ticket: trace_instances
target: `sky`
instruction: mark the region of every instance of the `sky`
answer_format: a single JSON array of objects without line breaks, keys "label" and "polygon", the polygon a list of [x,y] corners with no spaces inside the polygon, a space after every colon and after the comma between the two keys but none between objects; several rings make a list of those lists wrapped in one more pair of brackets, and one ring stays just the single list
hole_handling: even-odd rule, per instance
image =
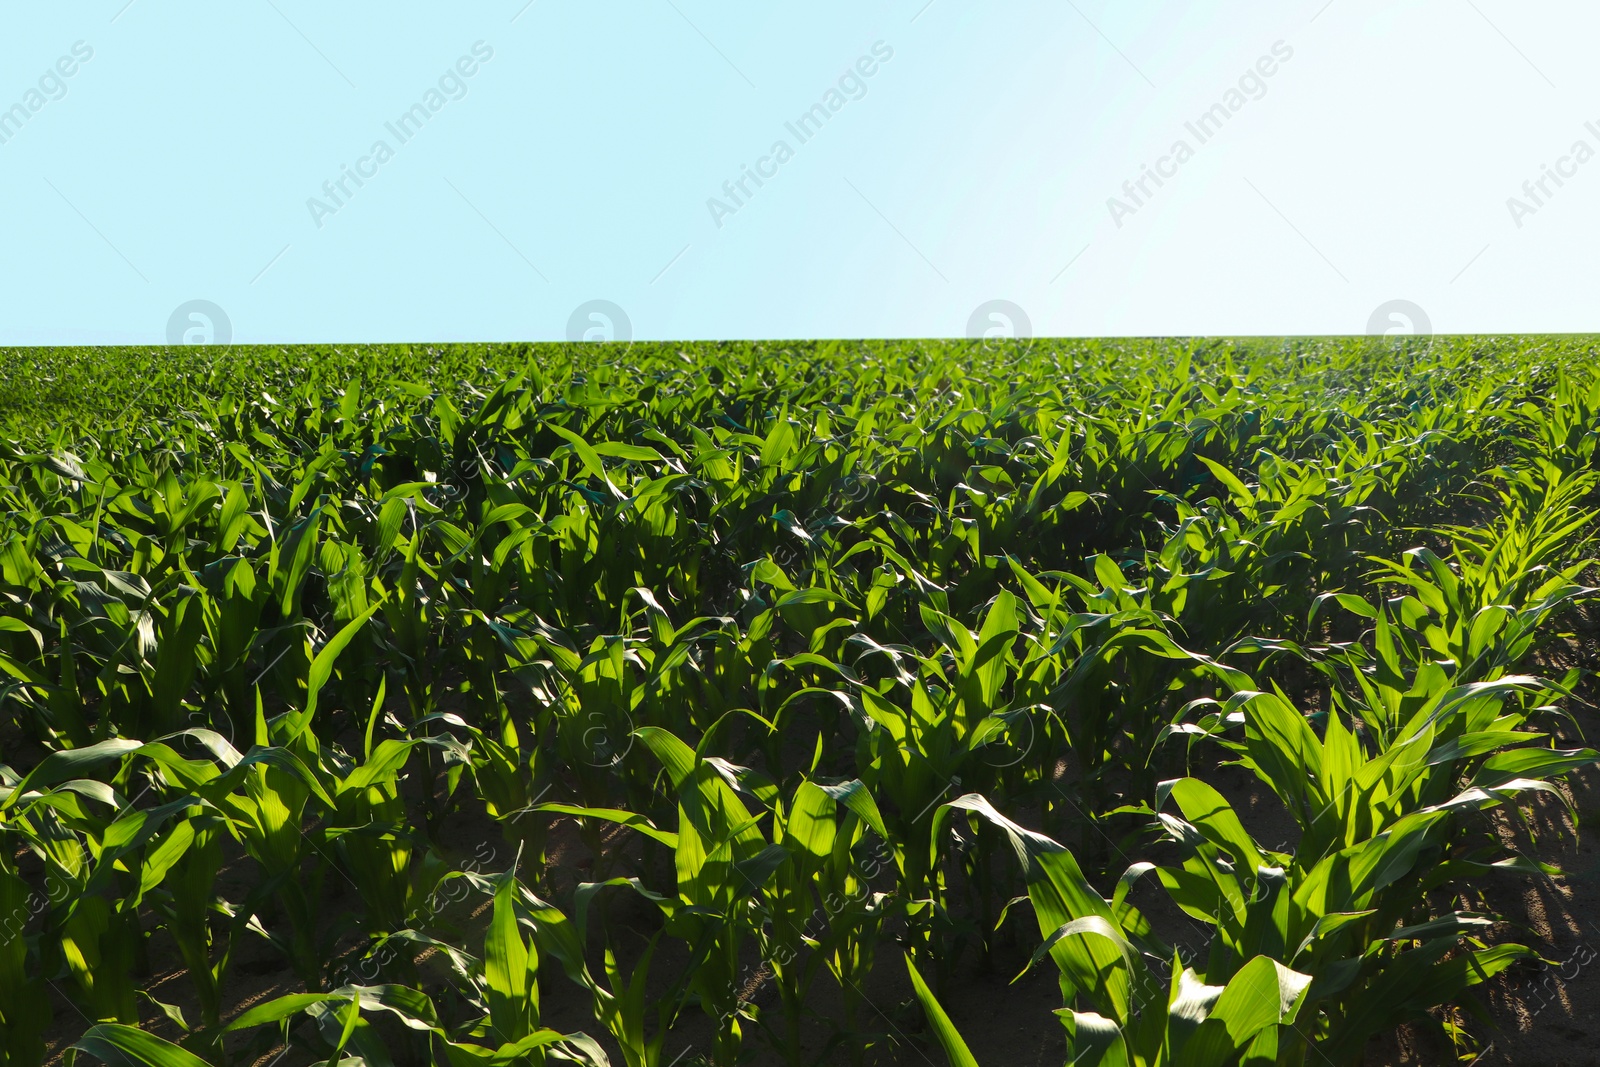
[{"label": "sky", "polygon": [[292,0],[85,0],[75,4],[7,5],[0,21],[0,183],[6,218],[0,268],[0,343],[14,345],[762,338],[1310,334],[1594,331],[1592,243],[1600,230],[1600,71],[1585,53],[1600,27],[1600,9],[1571,1],[1519,6],[1507,0],[1168,0],[788,2],[736,5],[700,0],[484,0],[456,5]]}]

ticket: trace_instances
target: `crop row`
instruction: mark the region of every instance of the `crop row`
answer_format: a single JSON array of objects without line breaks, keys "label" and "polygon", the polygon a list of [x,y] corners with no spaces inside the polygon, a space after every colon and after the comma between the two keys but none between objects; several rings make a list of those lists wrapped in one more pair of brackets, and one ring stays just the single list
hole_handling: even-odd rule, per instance
[{"label": "crop row", "polygon": [[[0,1035],[5,1065],[45,1062],[64,998],[94,1024],[71,1044],[112,1063],[246,1063],[286,1042],[303,1057],[388,1062],[669,1064],[668,1036],[688,1032],[708,1062],[730,1065],[755,1045],[795,1066],[832,1053],[862,1063],[905,1037],[870,992],[887,969],[904,973],[930,1033],[956,1064],[972,1058],[936,999],[963,962],[1023,933],[1060,972],[1065,1063],[1096,1064],[1357,1063],[1369,1037],[1422,1017],[1467,1040],[1444,1007],[1531,953],[1467,900],[1472,884],[1541,869],[1505,846],[1493,822],[1597,756],[1563,744],[1578,670],[1553,675],[1544,649],[1586,605],[1600,396],[1581,347],[1445,344],[1424,353],[1310,342],[1295,347],[1124,345],[1120,363],[1065,345],[983,350],[904,345],[635,352],[622,362],[491,364],[454,386],[418,385],[346,353],[296,383],[248,353],[198,386],[169,369],[129,398],[125,381],[63,400],[57,426],[21,418],[0,459]],[[234,960],[268,947],[299,989],[240,1011]],[[1245,769],[1286,815],[1290,839],[1269,844],[1223,762]],[[586,1001],[587,1028],[546,1026],[540,992],[561,982]],[[150,956],[180,958],[189,1012],[150,993]]]}]

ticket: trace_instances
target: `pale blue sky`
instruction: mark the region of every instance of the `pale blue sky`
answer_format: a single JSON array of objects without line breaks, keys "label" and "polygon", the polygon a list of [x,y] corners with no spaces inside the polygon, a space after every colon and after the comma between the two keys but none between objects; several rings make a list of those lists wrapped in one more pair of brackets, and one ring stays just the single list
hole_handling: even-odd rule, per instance
[{"label": "pale blue sky", "polygon": [[[599,298],[624,308],[636,338],[959,336],[978,305],[1001,298],[1024,308],[1037,335],[1361,332],[1378,305],[1398,297],[1420,304],[1439,332],[1594,330],[1592,242],[1600,227],[1600,160],[1563,162],[1580,139],[1600,151],[1600,75],[1589,56],[1600,12],[1573,2],[1518,6],[1507,0],[1331,0],[1189,3],[1099,0],[718,4],[702,0],[497,0],[453,6],[268,0],[102,0],[6,7],[0,37],[0,191],[8,206],[0,271],[0,343],[160,343],[175,307],[199,298],[225,309],[235,342],[563,339],[574,308]],[[718,225],[706,203],[781,139],[793,154]],[[880,55],[819,132],[803,144],[786,128],[878,46]],[[382,139],[394,154],[319,221],[307,204]],[[477,46],[493,56],[447,78],[423,129],[404,144],[387,128]],[[1133,202],[1121,187],[1158,163],[1172,175]],[[1204,144],[1185,126],[1221,102],[1228,118]],[[1181,165],[1161,161],[1181,139],[1193,152]],[[1569,176],[1533,189],[1547,163]],[[1137,209],[1113,219],[1108,197]],[[1536,209],[1513,219],[1510,196]]]}]

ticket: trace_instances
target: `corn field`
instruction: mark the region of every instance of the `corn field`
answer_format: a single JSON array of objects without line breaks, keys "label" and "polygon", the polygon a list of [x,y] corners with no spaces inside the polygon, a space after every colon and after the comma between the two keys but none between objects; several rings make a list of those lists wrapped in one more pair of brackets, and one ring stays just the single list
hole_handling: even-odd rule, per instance
[{"label": "corn field", "polygon": [[1474,906],[1474,886],[1561,875],[1500,833],[1534,803],[1571,808],[1562,779],[1598,759],[1581,741],[1600,415],[1593,345],[1580,339],[1445,339],[1403,347],[1367,340],[555,346],[0,352],[0,1064],[372,1065],[1000,1064],[957,995],[991,969],[990,996],[1045,973],[1060,982],[1035,1024],[1052,1062],[1087,1067],[1361,1064],[1371,1042],[1403,1025],[1428,1031],[1467,1062],[1494,1036],[1470,1005],[1537,955],[1503,917]]}]

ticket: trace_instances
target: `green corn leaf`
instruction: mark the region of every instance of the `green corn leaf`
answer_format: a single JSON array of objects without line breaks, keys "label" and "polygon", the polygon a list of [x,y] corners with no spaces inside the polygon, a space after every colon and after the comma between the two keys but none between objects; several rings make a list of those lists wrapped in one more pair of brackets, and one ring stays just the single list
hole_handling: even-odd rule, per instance
[{"label": "green corn leaf", "polygon": [[69,1049],[69,1062],[75,1061],[76,1053],[86,1053],[113,1067],[208,1067],[205,1061],[180,1047],[132,1026],[112,1023],[102,1023],[89,1028]]},{"label": "green corn leaf", "polygon": [[[982,796],[971,793],[937,809],[932,837],[936,848],[941,827],[953,811],[969,811],[984,818],[1006,833],[1024,871],[1042,936],[1047,938],[1076,919],[1096,917],[1115,929],[1117,923],[1109,904],[1089,885],[1071,852],[1048,837],[1027,830],[1003,816]],[[1064,982],[1092,997],[1098,1010],[1124,1025],[1129,1019],[1131,978],[1127,959],[1119,946],[1106,937],[1073,937],[1057,940],[1050,951],[1062,973]],[[929,863],[937,863],[936,853]]]},{"label": "green corn leaf", "polygon": [[518,1041],[538,1026],[537,989],[536,980],[537,956],[522,939],[515,911],[516,885],[514,874],[508,872],[498,878],[489,927],[485,937],[484,970],[492,1025],[505,1041]]},{"label": "green corn leaf", "polygon": [[567,1035],[551,1029],[540,1029],[517,1040],[503,1043],[494,1049],[464,1042],[444,1041],[447,1057],[452,1067],[520,1067],[534,1061],[529,1054],[567,1042],[572,1042],[574,1055],[565,1058],[572,1062],[597,1067],[605,1067],[608,1063],[603,1051],[584,1035]]},{"label": "green corn leaf", "polygon": [[1214,788],[1195,778],[1184,778],[1171,784],[1171,795],[1178,804],[1184,815],[1209,841],[1228,852],[1237,866],[1250,875],[1265,864],[1265,859],[1229,804]]},{"label": "green corn leaf", "polygon": [[241,485],[235,484],[229,488],[224,498],[217,526],[217,545],[223,552],[232,553],[249,526],[249,498]]},{"label": "green corn leaf", "polygon": [[950,1067],[978,1067],[978,1062],[938,1001],[921,976],[908,955],[904,961],[913,986],[915,995],[922,1008],[936,1039],[943,1050]]},{"label": "green corn leaf", "polygon": [[125,739],[111,739],[84,747],[50,753],[33,768],[0,802],[0,811],[9,810],[27,794],[80,776],[87,771],[121,759],[140,750],[142,746],[141,742]]},{"label": "green corn leaf", "polygon": [[1600,761],[1600,753],[1590,749],[1557,750],[1540,748],[1517,748],[1490,756],[1473,777],[1472,785],[1487,789],[1501,787],[1516,779],[1556,777]]},{"label": "green corn leaf", "polygon": [[341,628],[313,658],[308,674],[305,700],[303,710],[290,713],[287,740],[295,739],[308,727],[317,709],[320,692],[331,677],[339,656],[382,605],[381,601],[372,605]]},{"label": "green corn leaf", "polygon": [[628,827],[670,848],[676,849],[679,835],[658,828],[643,816],[618,809],[598,808],[547,802],[533,805],[531,811],[546,811],[578,817],[598,819]]},{"label": "green corn leaf", "polygon": [[225,1027],[225,1031],[232,1032],[281,1021],[298,1014],[315,1005],[332,1003],[339,1004],[348,1002],[352,997],[342,993],[301,993],[284,995],[253,1007],[242,1013]]},{"label": "green corn leaf", "polygon": [[294,525],[272,558],[271,576],[279,582],[279,608],[285,616],[291,616],[302,586],[313,562],[320,526],[323,520],[323,510],[319,505],[304,519]]},{"label": "green corn leaf", "polygon": [[1448,1001],[1506,969],[1518,960],[1532,958],[1535,954],[1521,945],[1502,945],[1487,949],[1461,951],[1447,961],[1441,958],[1456,945],[1455,939],[1444,937],[1399,954],[1353,1000],[1328,1038],[1319,1049],[1334,1062],[1350,1061],[1374,1035],[1411,1016]]},{"label": "green corn leaf", "polygon": [[180,715],[180,703],[191,686],[198,663],[197,651],[204,629],[204,602],[200,593],[180,598],[171,611],[171,621],[162,636],[158,650],[152,687],[152,704],[159,730],[165,732],[177,725]]},{"label": "green corn leaf", "polygon": [[1249,695],[1242,703],[1246,724],[1246,748],[1251,764],[1261,778],[1277,792],[1304,826],[1309,826],[1328,805],[1330,800],[1319,787],[1318,780],[1323,762],[1320,743],[1299,712],[1278,695],[1258,692]]},{"label": "green corn leaf", "polygon": [[1061,1019],[1069,1034],[1072,1067],[1134,1067],[1123,1031],[1114,1021],[1094,1012],[1080,1012],[1064,1008],[1055,1012]]},{"label": "green corn leaf", "polygon": [[1243,1049],[1265,1027],[1294,1023],[1313,978],[1292,970],[1265,956],[1257,956],[1246,964],[1231,978],[1211,1009],[1208,1020],[1222,1023],[1234,1048]]},{"label": "green corn leaf", "polygon": [[567,441],[573,450],[577,454],[588,473],[603,483],[614,498],[619,500],[624,498],[622,491],[609,479],[600,456],[584,438],[562,426],[552,423],[546,423],[545,428]]},{"label": "green corn leaf", "polygon": [[1248,508],[1255,504],[1255,497],[1239,478],[1220,464],[1204,456],[1197,456],[1200,460],[1224,486],[1229,492],[1236,506]]},{"label": "green corn leaf", "polygon": [[870,790],[857,778],[838,784],[814,783],[825,793],[854,813],[884,841],[889,841],[890,837],[878,806]]},{"label": "green corn leaf", "polygon": [[835,819],[836,804],[834,798],[814,783],[807,781],[800,784],[790,805],[784,829],[784,841],[799,855],[809,857],[813,863],[822,864],[832,852],[837,825]]},{"label": "green corn leaf", "polygon": [[1348,911],[1328,912],[1319,916],[1290,959],[1292,965],[1300,956],[1318,940],[1336,933],[1340,930],[1369,916],[1375,914],[1375,908],[1359,911]]},{"label": "green corn leaf", "polygon": [[334,992],[357,999],[363,1009],[385,1011],[393,1015],[409,1029],[425,1032],[440,1032],[440,1024],[432,1001],[420,990],[397,984],[387,984],[374,986],[342,986]]},{"label": "green corn leaf", "polygon": [[1131,975],[1138,964],[1137,951],[1116,925],[1099,915],[1089,915],[1064,924],[1049,934],[1034,951],[1024,969],[1012,980],[1013,984],[1020,979],[1036,964],[1047,955],[1051,954],[1055,948],[1064,938],[1086,936],[1101,937],[1111,942],[1122,954],[1124,963]]}]

